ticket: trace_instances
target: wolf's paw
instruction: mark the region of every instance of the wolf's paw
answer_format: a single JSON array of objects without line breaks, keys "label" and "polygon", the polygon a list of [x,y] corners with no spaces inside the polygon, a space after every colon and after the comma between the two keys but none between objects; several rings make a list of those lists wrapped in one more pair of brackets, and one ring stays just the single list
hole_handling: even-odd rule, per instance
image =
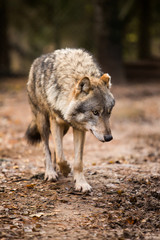
[{"label": "wolf's paw", "polygon": [[77,182],[75,184],[75,190],[78,191],[87,192],[91,192],[92,191],[92,187],[86,182],[81,183]]},{"label": "wolf's paw", "polygon": [[68,161],[62,161],[64,162],[59,162],[58,164],[61,172],[66,178],[71,171],[70,165],[66,162]]},{"label": "wolf's paw", "polygon": [[50,181],[57,181],[58,177],[58,175],[54,169],[48,169],[50,170],[46,170],[45,174],[44,179]]},{"label": "wolf's paw", "polygon": [[83,174],[84,173],[78,173],[73,175],[76,175],[74,176],[75,184],[75,190],[78,191],[86,192],[90,192],[92,191],[92,187],[88,184]]}]

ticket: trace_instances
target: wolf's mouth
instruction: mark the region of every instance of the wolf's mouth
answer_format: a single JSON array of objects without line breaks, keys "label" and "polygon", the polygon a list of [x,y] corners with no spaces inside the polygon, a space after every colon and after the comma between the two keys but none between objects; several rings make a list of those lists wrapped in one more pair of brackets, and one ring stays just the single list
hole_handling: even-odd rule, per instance
[{"label": "wolf's mouth", "polygon": [[105,140],[97,136],[97,133],[96,135],[92,129],[90,129],[91,132],[99,141],[104,142],[105,142]]}]

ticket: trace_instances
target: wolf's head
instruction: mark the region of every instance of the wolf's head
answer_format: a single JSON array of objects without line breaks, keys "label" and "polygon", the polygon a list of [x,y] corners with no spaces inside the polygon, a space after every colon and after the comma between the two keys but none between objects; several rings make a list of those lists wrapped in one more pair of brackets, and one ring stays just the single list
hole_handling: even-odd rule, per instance
[{"label": "wolf's head", "polygon": [[73,92],[71,94],[71,101],[68,107],[68,110],[66,116],[66,120],[70,122],[72,125],[74,127],[81,130],[90,130],[97,139],[103,142],[112,140],[112,136],[110,127],[109,120],[113,106],[115,105],[115,101],[113,96],[110,91],[111,83],[111,78],[109,74],[105,74],[99,79],[90,79],[87,77],[80,79],[76,85]]}]

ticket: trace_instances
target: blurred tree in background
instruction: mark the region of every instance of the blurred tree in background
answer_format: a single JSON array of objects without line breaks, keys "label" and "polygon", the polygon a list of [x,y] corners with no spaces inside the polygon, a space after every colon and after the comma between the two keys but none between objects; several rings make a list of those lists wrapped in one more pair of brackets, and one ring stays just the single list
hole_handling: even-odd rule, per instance
[{"label": "blurred tree in background", "polygon": [[10,53],[9,44],[8,27],[7,9],[7,2],[5,0],[1,0],[0,3],[0,47],[1,45],[0,52],[0,74],[7,73],[11,72],[10,71],[10,66],[9,51]]},{"label": "blurred tree in background", "polygon": [[103,70],[108,69],[108,71],[114,79],[116,79],[120,82],[124,82],[124,73],[122,59],[122,38],[123,22],[120,20],[119,15],[119,4],[120,2],[116,0],[95,0],[95,14],[94,12],[95,18],[95,29],[96,29],[95,33],[96,45],[95,44],[97,56],[101,65]]},{"label": "blurred tree in background", "polygon": [[44,53],[53,51],[58,48],[67,47],[85,48],[94,54],[98,59],[103,70],[110,73],[115,81],[120,82],[124,82],[126,74],[132,75],[134,72],[134,67],[143,67],[152,66],[153,61],[157,63],[160,56],[160,0],[87,0],[23,0],[0,0],[0,41],[1,45],[0,56],[0,75],[13,74],[27,74],[30,66],[34,58]]}]

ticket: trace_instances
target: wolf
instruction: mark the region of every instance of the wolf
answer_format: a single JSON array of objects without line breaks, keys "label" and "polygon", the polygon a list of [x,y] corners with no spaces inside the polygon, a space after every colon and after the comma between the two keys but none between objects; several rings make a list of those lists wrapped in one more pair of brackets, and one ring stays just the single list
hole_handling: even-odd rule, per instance
[{"label": "wolf", "polygon": [[[43,55],[35,60],[32,65],[30,71],[27,86],[28,97],[32,113],[32,120],[28,127],[25,136],[30,144],[36,144],[41,141],[43,142],[45,157],[45,180],[49,180],[56,181],[58,177],[57,168],[58,167],[65,177],[70,173],[71,169],[65,158],[63,151],[63,137],[71,126],[73,129],[75,158],[74,160],[73,173],[75,184],[75,190],[85,192],[91,191],[92,187],[87,182],[83,173],[83,151],[86,131],[90,131],[100,142],[107,142],[112,140],[112,136],[109,121],[112,109],[116,103],[110,90],[111,86],[111,78],[109,74],[103,73],[92,55],[82,49],[73,49],[67,48],[65,49],[55,50],[54,52]],[[54,149],[53,160],[52,162],[51,153],[49,147],[49,137],[51,131],[54,143]]]}]

